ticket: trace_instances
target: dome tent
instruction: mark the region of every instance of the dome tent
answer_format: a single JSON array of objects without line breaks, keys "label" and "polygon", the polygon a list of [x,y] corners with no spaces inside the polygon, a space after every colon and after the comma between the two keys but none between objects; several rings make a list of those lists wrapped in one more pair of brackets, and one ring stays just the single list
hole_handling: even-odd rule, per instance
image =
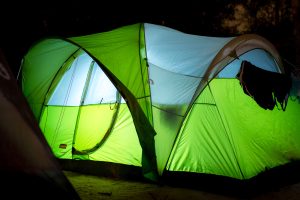
[{"label": "dome tent", "polygon": [[77,200],[81,199],[62,171],[59,164],[53,155],[50,148],[42,134],[34,117],[15,79],[1,48],[0,50],[0,107],[1,111],[0,120],[0,127],[1,137],[0,144],[1,160],[0,164],[2,185],[1,186],[1,192],[2,198],[17,199],[21,198],[30,199],[52,199],[59,198]]},{"label": "dome tent", "polygon": [[218,175],[242,180],[251,178],[268,169],[300,159],[300,126],[296,117],[300,114],[300,104],[289,99],[285,112],[279,109],[269,110],[262,109],[251,97],[245,95],[236,76],[239,72],[242,61],[246,60],[265,70],[278,73],[285,73],[280,58],[272,44],[260,36],[252,34],[235,37],[212,37],[191,35],[167,27],[145,23],[125,26],[108,32],[70,38],[51,38],[43,40],[33,46],[24,57],[22,68],[22,79],[23,91],[55,156],[63,160],[83,160],[113,163],[141,168],[145,177],[154,180],[168,172],[181,172]]}]

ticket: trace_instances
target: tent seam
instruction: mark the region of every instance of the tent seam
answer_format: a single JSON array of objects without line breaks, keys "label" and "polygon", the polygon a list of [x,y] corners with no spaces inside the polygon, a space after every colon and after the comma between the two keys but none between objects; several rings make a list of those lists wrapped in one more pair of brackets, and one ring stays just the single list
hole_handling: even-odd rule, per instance
[{"label": "tent seam", "polygon": [[212,91],[209,83],[208,82],[207,86],[209,89],[213,99],[214,99],[215,105],[223,127],[229,142],[230,143],[232,147],[234,152],[234,156],[236,160],[236,162],[240,171],[240,172],[242,176],[244,180],[245,178],[245,177],[242,170],[240,165],[238,161],[236,149],[231,140],[228,133],[225,125],[221,116],[220,111],[217,104]]}]

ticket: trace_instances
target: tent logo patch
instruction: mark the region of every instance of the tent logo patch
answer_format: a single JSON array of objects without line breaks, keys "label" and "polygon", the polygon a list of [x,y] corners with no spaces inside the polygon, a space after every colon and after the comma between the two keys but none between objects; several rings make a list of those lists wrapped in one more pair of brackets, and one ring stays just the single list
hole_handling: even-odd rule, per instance
[{"label": "tent logo patch", "polygon": [[67,148],[67,144],[61,144],[60,143],[59,148],[64,149],[65,149]]}]

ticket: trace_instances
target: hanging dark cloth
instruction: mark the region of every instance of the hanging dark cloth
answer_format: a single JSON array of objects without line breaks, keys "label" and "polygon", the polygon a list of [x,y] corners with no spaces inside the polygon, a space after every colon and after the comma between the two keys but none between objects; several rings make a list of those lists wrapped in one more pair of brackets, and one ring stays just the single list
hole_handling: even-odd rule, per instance
[{"label": "hanging dark cloth", "polygon": [[243,61],[239,72],[237,76],[243,89],[244,93],[252,97],[257,103],[261,108],[273,110],[276,104],[277,108],[278,107],[277,103],[279,103],[283,112],[287,105],[289,94],[292,84],[291,78],[289,75],[272,72],[259,68],[247,61]]}]

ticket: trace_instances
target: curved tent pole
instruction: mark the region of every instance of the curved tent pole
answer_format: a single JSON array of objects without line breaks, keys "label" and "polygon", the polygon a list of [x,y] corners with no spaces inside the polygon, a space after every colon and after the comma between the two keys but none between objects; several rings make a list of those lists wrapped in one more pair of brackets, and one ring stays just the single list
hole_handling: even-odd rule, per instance
[{"label": "curved tent pole", "polygon": [[[54,76],[54,77],[49,85],[49,87],[45,94],[45,95],[42,105],[45,105],[46,101],[47,101],[49,92],[50,92],[51,88],[53,88],[53,85],[57,78],[58,74],[62,73],[61,72],[61,71],[66,64],[66,63],[70,62],[68,61],[82,49],[80,48],[79,48],[71,54],[61,66],[57,72]],[[38,123],[40,120],[41,116],[43,112],[43,108],[40,112],[38,119]]]},{"label": "curved tent pole", "polygon": [[[146,84],[148,85],[149,94],[150,102],[150,108],[146,109],[147,110],[147,114],[148,118],[151,118],[148,120],[151,120],[151,124],[153,125],[153,119],[152,102],[150,84]],[[139,33],[139,50],[143,49],[144,48],[140,45],[142,44],[141,39],[145,41],[145,34],[144,23],[142,23],[140,24]],[[148,78],[147,82],[149,83],[149,66],[147,58],[147,49],[146,42],[142,43],[144,44],[145,60],[147,71],[147,78]],[[141,75],[143,82],[144,83],[145,83],[144,77],[143,74],[142,68],[141,66]],[[142,63],[141,53],[139,52],[140,67],[141,65],[142,67]],[[145,84],[143,84],[144,95],[145,93],[146,95],[146,88]],[[149,104],[146,104],[147,108]],[[149,110],[152,113],[148,113]],[[148,96],[144,97],[147,98],[147,97]]]},{"label": "curved tent pole", "polygon": [[273,44],[271,43],[266,39],[261,36],[254,34],[246,34],[237,37],[228,42],[218,53],[213,60],[208,68],[206,75],[210,75],[212,71],[216,72],[215,67],[215,66],[219,66],[218,67],[217,71],[221,71],[225,66],[226,65],[220,65],[221,62],[228,57],[233,58],[235,58],[241,55],[250,50],[259,48],[264,50],[268,52],[273,56],[277,63],[281,72],[284,72],[284,69],[282,61],[280,56]]},{"label": "curved tent pole", "polygon": [[260,36],[255,34],[245,34],[247,35],[242,35],[235,38],[228,42],[217,54],[212,61],[202,79],[200,83],[192,100],[194,103],[196,97],[198,96],[205,86],[207,84],[225,67],[231,62],[243,54],[251,50],[259,48],[264,50],[271,54],[275,60],[279,68],[278,70],[284,74],[284,68],[279,54],[271,42]]},{"label": "curved tent pole", "polygon": [[[217,54],[212,61],[204,75],[193,97],[191,102],[193,103],[197,97],[201,92],[205,86],[212,79],[226,66],[235,59],[241,55],[251,50],[259,48],[264,50],[270,53],[274,58],[276,62],[279,67],[279,71],[284,72],[284,68],[279,54],[273,45],[269,41],[262,37],[255,34],[245,34],[247,35],[242,35],[235,38],[228,42]],[[189,111],[190,107],[187,111]]]},{"label": "curved tent pole", "polygon": [[[86,97],[87,89],[90,83],[90,80],[95,61],[93,60],[91,63],[89,71],[87,80],[86,80],[83,94],[81,100],[78,116],[77,116],[75,132],[73,139],[73,145],[72,154],[82,155],[89,154],[93,153],[103,145],[109,136],[115,124],[118,114],[120,106],[121,97],[117,91],[117,98],[115,104],[113,108],[110,108],[111,110],[116,109],[116,111],[114,112],[112,120],[108,129],[101,140],[93,147],[88,149],[82,150],[77,150],[74,146],[76,135],[78,127],[78,123],[80,116],[81,111],[81,107],[84,103],[84,101]],[[103,97],[100,102],[101,105],[101,103],[103,99]]]}]

